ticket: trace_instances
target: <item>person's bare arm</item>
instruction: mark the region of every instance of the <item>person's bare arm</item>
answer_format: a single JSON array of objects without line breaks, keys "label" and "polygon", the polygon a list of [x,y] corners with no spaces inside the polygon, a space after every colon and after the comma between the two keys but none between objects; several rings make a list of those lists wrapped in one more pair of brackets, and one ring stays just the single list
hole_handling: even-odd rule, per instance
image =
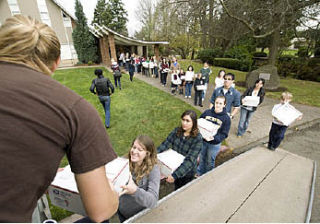
[{"label": "person's bare arm", "polygon": [[101,167],[85,173],[79,174],[75,174],[75,177],[80,195],[87,214],[92,221],[97,222],[101,222],[110,218],[117,210],[119,201],[117,192],[113,190],[113,188],[110,184],[106,176],[105,166],[101,166]]},{"label": "person's bare arm", "polygon": [[210,103],[209,108],[210,109],[214,106],[212,105],[214,104]]},{"label": "person's bare arm", "polygon": [[237,114],[240,109],[240,107],[233,107],[233,109],[231,113],[232,118],[233,117]]}]

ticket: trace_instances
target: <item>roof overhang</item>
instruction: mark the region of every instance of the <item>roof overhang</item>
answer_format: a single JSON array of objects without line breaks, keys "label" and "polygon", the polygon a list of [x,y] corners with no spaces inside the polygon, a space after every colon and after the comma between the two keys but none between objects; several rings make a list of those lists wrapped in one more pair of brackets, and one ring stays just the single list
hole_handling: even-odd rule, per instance
[{"label": "roof overhang", "polygon": [[138,40],[131,38],[125,36],[114,31],[103,25],[101,27],[99,24],[95,23],[94,22],[93,26],[89,26],[91,33],[98,38],[100,38],[104,36],[105,35],[113,34],[114,35],[115,43],[118,45],[135,45],[139,46],[144,45],[142,46],[151,45],[168,45],[169,43],[170,42],[162,41],[146,41]]},{"label": "roof overhang", "polygon": [[74,15],[73,15],[66,10],[60,3],[55,0],[52,0],[56,5],[64,11],[64,13],[65,13],[69,16],[74,20],[76,21],[77,20]]}]

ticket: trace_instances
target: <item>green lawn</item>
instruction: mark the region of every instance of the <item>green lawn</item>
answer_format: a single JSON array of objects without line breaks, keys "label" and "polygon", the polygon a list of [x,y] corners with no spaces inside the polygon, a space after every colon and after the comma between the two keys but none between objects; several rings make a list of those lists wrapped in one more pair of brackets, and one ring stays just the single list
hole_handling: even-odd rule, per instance
[{"label": "green lawn", "polygon": [[[200,116],[200,111],[196,110],[190,105],[172,96],[137,79],[131,83],[128,75],[124,74],[121,79],[122,87],[121,91],[117,89],[111,97],[111,127],[107,131],[115,151],[120,156],[127,153],[134,138],[142,134],[148,135],[155,141],[156,148],[176,126],[180,125],[180,117],[183,112],[188,109],[194,109]],[[104,123],[104,111],[97,97],[90,92],[89,88],[94,77],[94,69],[93,67],[75,69],[57,70],[54,75],[53,78],[76,92],[87,100],[97,109],[101,117],[101,122]],[[51,211],[54,219],[59,220],[71,214],[71,213],[51,205]],[[114,85],[112,74],[103,69],[105,76],[109,77]],[[65,167],[68,163],[65,157],[61,163],[60,167]]]},{"label": "green lawn", "polygon": [[[200,116],[200,111],[196,110],[190,105],[162,91],[136,79],[131,84],[128,75],[124,74],[121,80],[123,88],[121,91],[117,89],[111,97],[111,128],[107,130],[114,148],[118,155],[121,156],[127,153],[134,138],[139,135],[146,134],[152,138],[157,146],[164,140],[172,129],[180,124],[180,116],[185,109],[194,109]],[[75,69],[57,70],[54,75],[53,78],[76,92],[92,104],[97,110],[101,117],[101,122],[104,123],[104,111],[97,97],[90,92],[89,89],[91,82],[95,77],[93,67]],[[320,107],[320,83],[290,79],[281,79],[281,86],[286,87],[294,96],[294,101],[297,102]],[[72,214],[60,208],[50,205],[50,209],[54,219],[60,220]],[[199,72],[202,67],[202,63],[194,62],[187,60],[178,61],[185,70],[190,63],[194,66],[195,72]],[[236,81],[245,81],[246,72],[242,72],[225,68],[226,72],[233,72],[236,76]],[[210,78],[210,83],[213,84],[218,71],[224,68],[216,67],[211,67],[214,73]],[[267,92],[267,96],[279,98],[281,92]],[[109,77],[113,84],[113,76],[103,68],[105,76]],[[68,163],[66,157],[61,162],[60,167],[65,167]],[[245,88],[237,87],[241,92]]]},{"label": "green lawn", "polygon": [[[280,79],[280,86],[287,88],[289,92],[293,93],[293,102],[314,106],[320,107],[320,83],[316,82],[300,80],[290,78]],[[214,80],[217,75],[219,70],[224,69],[227,73],[231,72],[235,74],[235,81],[245,81],[245,79],[247,72],[243,72],[235,70],[222,68],[220,67],[211,66],[213,76],[212,74],[210,77],[210,82],[212,86],[214,84]],[[182,68],[186,69],[190,64],[194,66],[195,72],[199,72],[203,65],[202,63],[192,61],[188,60],[180,60],[179,62]],[[269,97],[279,99],[281,92],[271,92],[267,91],[266,95]],[[237,89],[242,92],[246,89],[238,86]]]},{"label": "green lawn", "polygon": [[[122,90],[116,89],[114,94],[111,97],[111,128],[107,130],[114,148],[120,157],[127,153],[133,139],[137,136],[143,134],[149,135],[154,141],[157,146],[164,140],[172,129],[180,124],[180,115],[187,109],[195,109],[190,105],[172,96],[137,79],[130,83],[129,75],[123,74],[121,80],[122,86]],[[89,89],[91,82],[95,77],[93,74],[95,68],[88,68],[61,70],[56,71],[53,77],[60,82],[76,92],[92,104],[98,111],[104,123],[104,111],[97,97],[90,92]],[[112,74],[108,72],[104,68],[104,73],[114,84]],[[200,111],[196,110],[197,114],[200,115]]]}]

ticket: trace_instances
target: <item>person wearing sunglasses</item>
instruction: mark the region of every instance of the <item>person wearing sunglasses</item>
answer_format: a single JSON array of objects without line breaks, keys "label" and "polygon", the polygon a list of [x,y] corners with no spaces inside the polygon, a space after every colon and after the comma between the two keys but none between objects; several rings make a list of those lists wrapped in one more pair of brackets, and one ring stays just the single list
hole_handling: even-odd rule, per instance
[{"label": "person wearing sunglasses", "polygon": [[240,106],[240,92],[238,91],[233,87],[235,75],[232,73],[228,73],[224,75],[224,85],[214,90],[210,100],[210,109],[213,107],[215,100],[218,96],[225,96],[226,100],[226,110],[232,120],[233,118],[239,110]]}]

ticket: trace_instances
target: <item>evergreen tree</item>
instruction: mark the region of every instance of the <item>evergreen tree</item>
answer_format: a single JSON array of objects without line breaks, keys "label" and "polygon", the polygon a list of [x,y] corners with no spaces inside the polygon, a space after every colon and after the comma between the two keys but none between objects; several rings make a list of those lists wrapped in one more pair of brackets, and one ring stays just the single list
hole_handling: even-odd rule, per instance
[{"label": "evergreen tree", "polygon": [[127,35],[128,33],[126,26],[126,24],[128,20],[128,16],[127,12],[124,8],[124,6],[122,0],[110,0],[107,5],[106,9],[108,10],[106,11],[111,13],[111,17],[112,19],[109,25],[106,26],[117,32],[122,34]]},{"label": "evergreen tree", "polygon": [[107,4],[105,0],[98,0],[97,4],[94,11],[94,18],[92,22],[92,24],[96,23],[100,25],[104,25],[108,27],[112,20],[112,13],[110,12],[110,8],[107,9]]},{"label": "evergreen tree", "polygon": [[96,44],[96,41],[93,35],[90,33],[89,28],[87,24],[87,19],[83,11],[83,8],[79,0],[76,0],[75,5],[75,14],[77,19],[76,23],[76,27],[73,31],[72,35],[74,43],[74,46],[77,53],[79,62],[86,63],[90,62],[89,61],[93,62],[97,62],[98,60],[98,55],[97,51],[98,51]]}]

